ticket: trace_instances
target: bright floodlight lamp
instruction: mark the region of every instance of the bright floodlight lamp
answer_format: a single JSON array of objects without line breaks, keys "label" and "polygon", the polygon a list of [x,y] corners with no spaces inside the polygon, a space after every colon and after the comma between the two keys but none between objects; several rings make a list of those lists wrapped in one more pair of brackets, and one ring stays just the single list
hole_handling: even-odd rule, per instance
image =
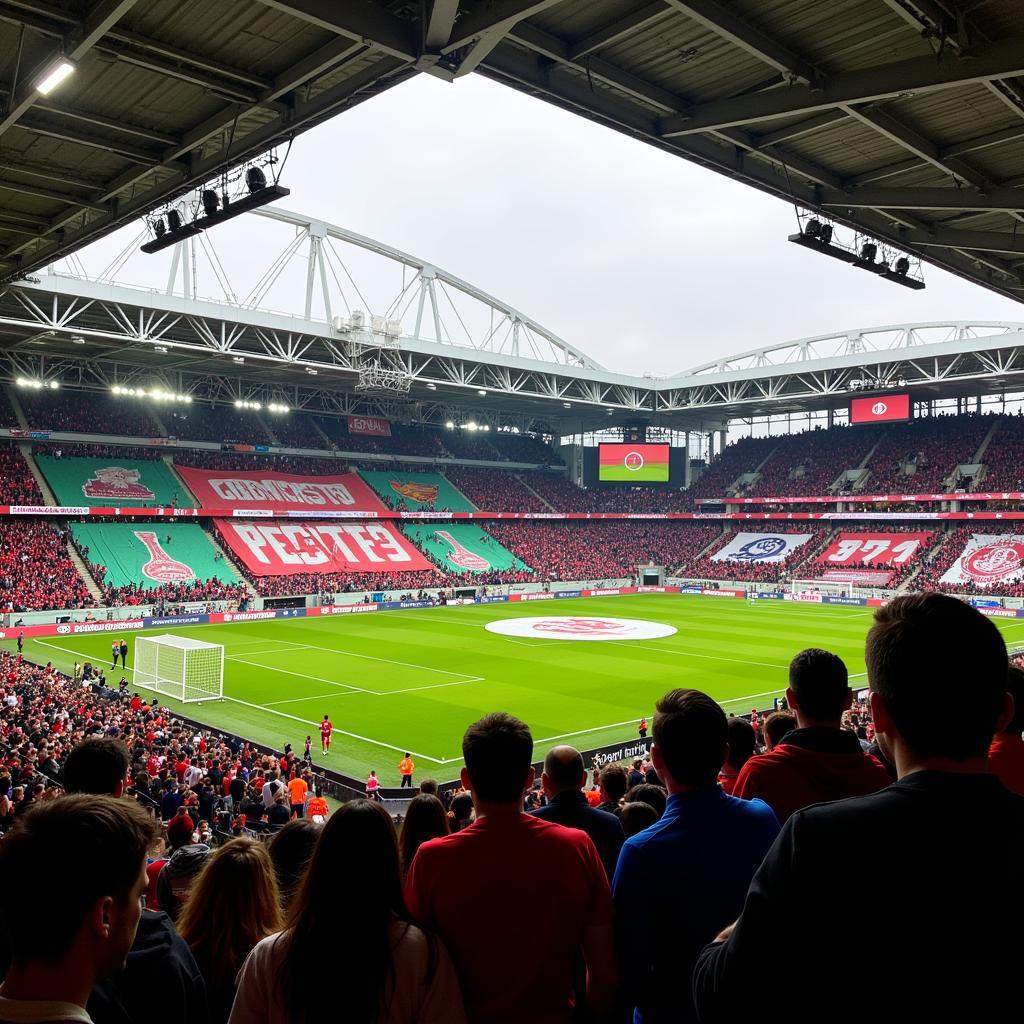
[{"label": "bright floodlight lamp", "polygon": [[162,217],[157,217],[152,223],[152,228],[157,238],[160,238],[164,236],[167,230],[166,225]]},{"label": "bright floodlight lamp", "polygon": [[877,254],[877,245],[872,242],[867,242],[862,247],[860,253],[861,259],[867,262],[874,262]]},{"label": "bright floodlight lamp", "polygon": [[895,268],[895,273],[903,278],[908,274],[910,267],[910,262],[905,256],[900,258],[896,261]]},{"label": "bright floodlight lamp", "polygon": [[171,209],[166,214],[167,221],[169,228],[172,233],[180,230],[182,226],[182,222],[180,213],[177,210]]},{"label": "bright floodlight lamp", "polygon": [[245,177],[246,185],[250,193],[256,192],[266,187],[267,183],[266,176],[260,167],[252,166],[247,169]]},{"label": "bright floodlight lamp", "polygon": [[208,216],[216,212],[220,204],[220,199],[216,192],[211,189],[204,189],[201,194],[201,201],[204,213]]},{"label": "bright floodlight lamp", "polygon": [[75,71],[75,65],[65,57],[61,56],[50,64],[44,71],[35,85],[36,91],[45,96],[49,95],[56,88],[69,76]]},{"label": "bright floodlight lamp", "polygon": [[833,226],[830,224],[825,224],[821,226],[819,234],[819,239],[823,244],[827,245],[831,243],[833,231]]},{"label": "bright floodlight lamp", "polygon": [[810,238],[819,238],[821,233],[822,225],[818,219],[812,218],[807,223],[803,232]]}]

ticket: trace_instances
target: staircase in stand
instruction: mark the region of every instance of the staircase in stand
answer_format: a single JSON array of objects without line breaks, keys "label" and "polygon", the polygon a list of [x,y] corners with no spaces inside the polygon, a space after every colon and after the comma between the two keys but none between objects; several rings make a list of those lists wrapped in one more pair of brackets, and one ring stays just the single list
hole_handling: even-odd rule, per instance
[{"label": "staircase in stand", "polygon": [[519,474],[514,474],[515,478],[521,483],[523,487],[531,493],[549,509],[553,512],[559,511],[542,495],[537,491]]}]

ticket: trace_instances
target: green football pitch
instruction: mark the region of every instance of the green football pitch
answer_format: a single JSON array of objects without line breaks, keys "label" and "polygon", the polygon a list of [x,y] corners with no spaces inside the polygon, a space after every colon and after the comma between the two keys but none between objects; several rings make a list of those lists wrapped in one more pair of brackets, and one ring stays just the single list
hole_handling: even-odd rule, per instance
[{"label": "green football pitch", "polygon": [[[845,658],[854,686],[864,682],[863,640],[873,615],[871,609],[667,595],[639,595],[590,599],[467,606],[153,630],[150,634],[173,632],[225,646],[225,700],[184,705],[162,697],[161,701],[206,724],[280,749],[287,740],[299,751],[309,733],[319,754],[318,721],[328,713],[335,727],[330,756],[320,762],[361,779],[374,768],[387,786],[399,783],[397,764],[405,750],[413,751],[418,777],[455,778],[461,762],[459,741],[466,726],[489,711],[506,710],[524,719],[532,729],[539,757],[554,743],[563,741],[587,749],[635,738],[638,719],[651,716],[657,697],[676,685],[703,689],[736,714],[768,706],[785,689],[787,664],[796,651],[809,646],[827,647]],[[674,634],[651,640],[588,641],[499,635],[484,628],[490,622],[535,616],[611,617],[646,621],[677,629]],[[109,665],[111,633],[26,639],[26,657],[70,672],[74,660]],[[1009,642],[1024,641],[1024,620],[996,620]],[[138,633],[129,635],[128,679],[136,641]],[[107,675],[116,686],[121,670]]]}]

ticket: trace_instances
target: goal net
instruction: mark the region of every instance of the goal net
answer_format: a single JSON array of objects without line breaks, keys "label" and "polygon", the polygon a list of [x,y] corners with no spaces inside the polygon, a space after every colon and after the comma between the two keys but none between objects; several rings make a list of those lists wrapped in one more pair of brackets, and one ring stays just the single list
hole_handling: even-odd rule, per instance
[{"label": "goal net", "polygon": [[224,646],[166,633],[166,635],[137,638],[133,666],[133,685],[151,690],[187,703],[223,698]]},{"label": "goal net", "polygon": [[809,579],[803,580],[792,580],[791,585],[792,594],[809,593],[818,593],[823,595],[852,597],[854,584],[850,582],[840,582]]}]

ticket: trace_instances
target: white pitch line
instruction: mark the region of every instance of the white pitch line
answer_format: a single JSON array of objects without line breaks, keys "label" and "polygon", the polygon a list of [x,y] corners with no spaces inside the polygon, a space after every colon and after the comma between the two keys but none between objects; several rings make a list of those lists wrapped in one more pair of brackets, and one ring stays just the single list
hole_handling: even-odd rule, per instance
[{"label": "white pitch line", "polygon": [[448,675],[454,674],[446,669],[442,669],[375,656],[368,655],[336,648],[330,648],[313,645],[304,645],[304,649],[322,651],[332,654],[355,657],[425,671]]},{"label": "white pitch line", "polygon": [[451,682],[440,684],[431,684],[426,686],[406,688],[388,691],[372,691],[381,696],[389,696],[402,693],[415,692],[440,688],[465,685],[473,683],[486,681],[485,677],[470,676]]},{"label": "white pitch line", "polygon": [[279,668],[249,661],[237,656],[234,660],[253,667],[259,667],[265,670],[277,673],[286,674],[309,680],[318,681],[328,685],[344,688],[352,691],[366,693],[374,693],[378,692],[363,688],[299,672]]},{"label": "white pitch line", "polygon": [[[745,665],[755,665],[777,669],[788,669],[788,665],[768,663],[746,659],[739,659],[708,655],[690,651],[662,648],[634,642],[629,642],[630,648],[636,648],[672,654],[684,657],[691,657]],[[606,641],[620,646],[624,645],[628,641]]]},{"label": "white pitch line", "polygon": [[256,656],[261,656],[266,654],[289,653],[294,653],[305,648],[301,647],[298,648],[277,648],[270,650],[245,651],[240,654],[225,655],[225,660],[242,660],[240,659]]},{"label": "white pitch line", "polygon": [[[407,747],[400,747],[343,730],[335,727],[334,732],[352,738],[401,753],[408,751],[416,756],[437,764],[443,764],[448,762]],[[224,697],[223,699],[311,726],[318,727],[320,723],[315,721],[306,720],[296,716],[270,708],[231,697]]]},{"label": "white pitch line", "polygon": [[296,697],[288,699],[266,702],[263,706],[268,708],[280,705],[310,700],[320,700],[350,695],[353,690],[345,694],[332,693],[302,697]]}]

